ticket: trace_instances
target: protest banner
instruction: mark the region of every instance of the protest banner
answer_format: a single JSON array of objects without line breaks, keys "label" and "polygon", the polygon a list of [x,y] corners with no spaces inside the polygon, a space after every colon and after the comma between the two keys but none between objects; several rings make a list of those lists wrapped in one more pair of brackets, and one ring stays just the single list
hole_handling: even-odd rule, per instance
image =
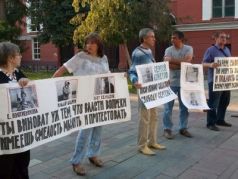
[{"label": "protest banner", "polygon": [[183,62],[182,64],[181,62],[181,74],[180,78],[181,90],[181,99],[184,105],[189,109],[196,109],[200,110],[209,109],[208,105],[207,105],[204,87],[204,85],[203,66],[200,64],[195,64],[187,63]]},{"label": "protest banner", "polygon": [[30,81],[30,84],[23,88],[14,83],[0,85],[0,154],[11,154],[25,151],[54,140],[60,138],[80,129],[90,128],[92,127],[127,121],[131,119],[130,103],[127,80],[123,73],[110,73],[101,75],[77,77],[64,77],[51,79]]},{"label": "protest banner", "polygon": [[138,76],[138,82],[142,84],[142,88],[138,89],[138,93],[141,100],[143,102],[147,109],[153,108],[168,102],[176,98],[178,98],[177,97],[171,89],[169,84],[169,71],[168,62],[160,62],[158,63],[154,63],[141,65],[137,65],[136,68]]},{"label": "protest banner", "polygon": [[213,91],[220,91],[233,90],[238,89],[238,57],[216,57],[214,60],[214,62],[219,63],[217,64],[221,65],[214,69],[214,76]]}]

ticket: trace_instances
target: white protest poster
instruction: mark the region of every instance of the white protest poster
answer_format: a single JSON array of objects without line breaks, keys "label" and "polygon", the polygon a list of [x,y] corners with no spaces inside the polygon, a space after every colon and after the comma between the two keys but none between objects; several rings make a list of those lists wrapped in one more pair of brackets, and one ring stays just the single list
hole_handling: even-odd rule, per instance
[{"label": "white protest poster", "polygon": [[22,152],[70,134],[81,129],[127,121],[131,119],[131,112],[127,80],[123,73],[110,73],[101,75],[77,77],[66,77],[32,81],[28,86],[21,88],[16,84],[0,84],[0,154],[8,154]]},{"label": "white protest poster", "polygon": [[203,66],[200,64],[183,63],[185,62],[181,63],[181,74],[180,78],[181,90],[181,99],[184,105],[189,109],[199,109],[197,110],[209,109],[208,105],[207,105],[204,87],[204,85]]},{"label": "white protest poster", "polygon": [[169,85],[169,71],[168,62],[160,62],[158,63],[153,63],[141,65],[137,65],[136,68],[138,76],[138,82],[142,84],[142,88],[138,89],[139,96],[142,101],[146,107],[148,109],[159,106],[177,98],[177,97],[171,89]]},{"label": "white protest poster", "polygon": [[213,91],[220,91],[233,90],[238,89],[238,57],[216,57],[214,60],[214,62],[219,63],[217,64],[221,65],[214,69]]}]

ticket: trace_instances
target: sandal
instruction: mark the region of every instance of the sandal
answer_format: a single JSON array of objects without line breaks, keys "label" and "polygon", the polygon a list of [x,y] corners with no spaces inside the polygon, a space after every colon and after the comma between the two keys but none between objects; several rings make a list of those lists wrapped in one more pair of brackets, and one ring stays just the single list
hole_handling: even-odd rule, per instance
[{"label": "sandal", "polygon": [[98,167],[102,167],[103,165],[103,164],[102,160],[101,160],[96,157],[92,157],[88,158],[91,164],[92,163],[94,165]]},{"label": "sandal", "polygon": [[82,165],[77,164],[75,165],[73,165],[73,170],[77,175],[84,176],[86,175],[86,171],[85,171],[84,167],[80,166]]}]

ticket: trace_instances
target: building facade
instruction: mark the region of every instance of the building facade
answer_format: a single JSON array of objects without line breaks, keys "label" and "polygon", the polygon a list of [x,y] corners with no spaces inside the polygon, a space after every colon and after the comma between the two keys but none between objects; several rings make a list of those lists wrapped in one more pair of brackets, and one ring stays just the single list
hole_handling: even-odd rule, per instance
[{"label": "building facade", "polygon": [[[194,58],[193,63],[201,63],[205,50],[214,43],[213,33],[217,31],[225,31],[228,35],[228,46],[231,50],[232,56],[238,56],[238,0],[171,0],[171,12],[176,20],[176,29],[183,31],[185,34],[187,44],[193,46],[194,50]],[[74,54],[72,52],[68,54],[62,53],[62,49],[57,48],[54,44],[50,43],[40,45],[37,37],[38,29],[34,25],[30,19],[26,18],[27,28],[24,28],[20,40],[22,40],[24,47],[22,65],[34,69],[55,69],[59,67],[61,63],[69,59]],[[106,48],[106,53],[108,57],[111,68],[115,69],[119,68],[125,70],[129,67],[126,60],[124,46],[114,47],[116,46]],[[157,61],[161,61],[163,56],[163,49],[155,49],[155,56]],[[131,52],[138,43],[137,44],[129,45],[129,52]]]},{"label": "building facade", "polygon": [[186,43],[194,47],[194,59],[193,63],[201,63],[205,50],[210,46],[214,44],[214,40],[213,35],[216,31],[223,31],[227,33],[228,37],[227,45],[231,50],[232,56],[238,56],[238,0],[171,0],[171,11],[176,18],[176,23],[175,27],[179,30],[184,32],[186,39]]},{"label": "building facade", "polygon": [[[22,59],[22,65],[24,68],[28,68],[35,71],[42,70],[55,70],[65,62],[70,59],[73,55],[80,50],[71,45],[59,48],[52,43],[40,44],[39,42],[38,35],[40,31],[43,27],[43,25],[36,25],[35,17],[26,17],[23,19],[26,23],[26,26],[22,26],[22,33],[19,39],[22,43],[21,44],[23,48]],[[119,61],[119,48],[117,47],[111,46],[106,48],[106,53],[108,57],[110,66],[112,69],[117,68]],[[39,7],[40,1],[31,1],[23,0],[27,7],[33,6],[34,7]],[[34,11],[34,9],[31,10]]]},{"label": "building facade", "polygon": [[60,64],[60,57],[59,48],[57,48],[54,44],[50,43],[45,44],[41,45],[40,44],[37,37],[36,33],[23,33],[20,39],[22,43],[24,49],[22,55],[22,66],[36,71],[41,70],[53,70],[57,68]]},{"label": "building facade", "polygon": [[[23,56],[22,61],[22,66],[23,68],[27,68],[35,71],[42,70],[55,70],[59,67],[65,62],[70,59],[73,55],[79,51],[79,49],[73,47],[73,45],[68,47],[60,48],[56,46],[52,43],[42,44],[40,44],[38,38],[37,39],[38,30],[30,27],[32,25],[30,20],[26,18],[27,26],[27,28],[23,28],[22,30],[22,34],[19,39],[21,40],[23,48],[24,49],[22,55]],[[119,47],[117,46],[112,46],[108,47],[105,47],[105,53],[108,57],[110,68],[113,70],[118,68],[119,60]],[[128,66],[125,63],[123,67]]]},{"label": "building facade", "polygon": [[[19,39],[21,42],[23,48],[22,59],[22,66],[31,69],[38,71],[39,70],[48,69],[46,70],[56,69],[60,64],[60,58],[61,60],[59,48],[57,48],[54,44],[50,43],[44,44],[40,44],[37,36],[41,27],[42,26],[36,26],[34,23],[34,17],[30,18],[25,16],[24,21],[26,22],[26,26],[22,26],[22,33]],[[26,0],[26,5],[29,6],[29,4]]]}]

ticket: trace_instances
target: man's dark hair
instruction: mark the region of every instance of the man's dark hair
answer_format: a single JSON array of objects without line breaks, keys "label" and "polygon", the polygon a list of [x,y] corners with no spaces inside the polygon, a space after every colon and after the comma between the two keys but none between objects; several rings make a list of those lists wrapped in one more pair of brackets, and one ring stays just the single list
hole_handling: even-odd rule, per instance
[{"label": "man's dark hair", "polygon": [[184,40],[184,33],[180,31],[176,30],[177,31],[173,31],[172,35],[173,35],[177,36],[180,40]]}]

